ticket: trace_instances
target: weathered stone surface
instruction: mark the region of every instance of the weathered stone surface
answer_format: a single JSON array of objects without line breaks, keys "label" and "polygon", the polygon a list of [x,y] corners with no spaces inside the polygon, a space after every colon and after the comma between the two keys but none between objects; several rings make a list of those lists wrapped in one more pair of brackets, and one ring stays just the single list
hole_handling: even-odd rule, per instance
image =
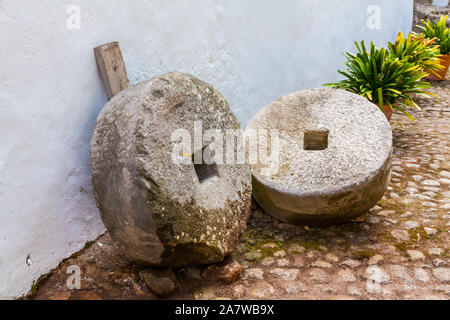
[{"label": "weathered stone surface", "polygon": [[321,283],[326,283],[328,280],[328,274],[320,269],[314,268],[307,273],[308,275],[308,277],[311,281]]},{"label": "weathered stone surface", "polygon": [[204,163],[194,165],[193,156],[207,150],[211,143],[206,137],[192,148],[180,153],[187,158],[184,164],[172,160],[173,148],[172,135],[176,129],[184,129],[194,138],[194,121],[201,121],[203,132],[210,129],[216,130],[239,129],[239,124],[222,95],[212,87],[190,75],[175,72],[156,77],[126,90],[115,97],[104,107],[97,120],[91,146],[91,162],[95,198],[103,220],[111,235],[121,246],[124,253],[132,260],[152,266],[162,266],[177,267],[218,262],[235,249],[238,238],[245,229],[251,202],[251,174],[249,166],[214,163],[210,165]]},{"label": "weathered stone surface", "polygon": [[140,275],[141,278],[149,289],[159,297],[167,297],[174,293],[178,289],[177,281],[176,277],[171,269],[148,269],[141,272]]},{"label": "weathered stone surface", "polygon": [[362,264],[358,261],[354,260],[347,260],[341,263],[342,266],[346,266],[351,268],[353,269],[358,267]]},{"label": "weathered stone surface", "polygon": [[276,291],[274,287],[268,283],[264,281],[261,281],[258,283],[252,288],[248,290],[251,297],[261,299],[265,299],[272,298]]},{"label": "weathered stone surface", "polygon": [[288,281],[292,281],[296,279],[299,273],[299,270],[297,269],[286,269],[278,268],[271,270],[269,273],[284,280]]},{"label": "weathered stone surface", "polygon": [[425,256],[421,251],[415,250],[407,250],[407,253],[411,260],[416,261],[421,261],[425,260]]},{"label": "weathered stone surface", "polygon": [[289,281],[289,282],[283,284],[284,289],[287,294],[297,294],[305,292],[307,292],[307,290],[303,284]]},{"label": "weathered stone surface", "polygon": [[392,232],[391,230],[391,235],[396,239],[400,241],[408,241],[410,240],[410,236],[408,232],[409,231],[403,230],[393,230]]},{"label": "weathered stone surface", "polygon": [[[392,130],[385,117],[376,106],[360,96],[342,90],[322,89],[312,89],[288,95],[270,104],[258,113],[246,129],[246,135],[251,136],[252,132],[264,129],[268,131],[269,137],[272,130],[279,131],[279,159],[278,170],[269,169],[267,162],[259,159],[258,163],[252,165],[254,196],[265,211],[282,221],[295,224],[324,225],[342,222],[360,216],[376,205],[383,196],[390,180],[392,149]],[[256,144],[249,146],[250,155],[256,153]],[[264,143],[266,139],[259,139],[258,144]],[[327,138],[323,137],[327,131]]]},{"label": "weathered stone surface", "polygon": [[357,279],[352,271],[348,270],[340,270],[338,273],[339,282],[340,281],[347,283],[355,282]]},{"label": "weathered stone surface", "polygon": [[450,281],[450,268],[436,268],[438,269],[433,269],[432,272],[433,276],[438,280],[445,283],[449,283]]},{"label": "weathered stone surface", "polygon": [[216,264],[208,267],[203,271],[202,275],[203,279],[211,281],[220,281],[229,284],[236,282],[239,278],[243,270],[242,266],[235,260],[229,256],[221,263]]},{"label": "weathered stone surface", "polygon": [[243,274],[243,278],[246,279],[252,279],[250,278],[257,279],[263,279],[264,275],[264,271],[262,269],[258,268],[252,268],[244,270]]}]

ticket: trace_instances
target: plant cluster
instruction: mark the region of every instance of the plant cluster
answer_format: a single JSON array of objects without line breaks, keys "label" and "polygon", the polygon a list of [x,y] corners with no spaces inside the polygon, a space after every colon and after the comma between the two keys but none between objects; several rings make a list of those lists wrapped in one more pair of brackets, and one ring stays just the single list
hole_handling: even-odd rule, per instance
[{"label": "plant cluster", "polygon": [[449,15],[445,15],[438,22],[434,22],[422,20],[420,25],[417,26],[422,30],[422,35],[427,39],[431,39],[435,41],[436,45],[438,45],[440,50],[440,54],[446,55],[450,54],[450,30],[446,27],[446,23]]},{"label": "plant cluster", "polygon": [[434,44],[434,39],[428,39],[423,35],[417,35],[409,34],[406,39],[400,31],[395,43],[388,43],[389,52],[392,57],[401,60],[405,60],[411,63],[419,66],[422,70],[436,74],[444,68],[441,63],[439,46]]},{"label": "plant cluster", "polygon": [[421,80],[431,73],[436,75],[444,69],[441,58],[445,54],[450,54],[450,32],[446,27],[447,16],[443,16],[438,23],[422,20],[422,25],[418,26],[424,31],[420,34],[409,34],[406,38],[400,31],[394,43],[389,42],[387,48],[376,48],[372,42],[368,51],[363,40],[359,45],[356,41],[357,54],[345,52],[347,70],[338,72],[345,77],[341,82],[324,84],[332,88],[343,89],[361,95],[377,105],[383,110],[386,106],[394,110],[398,110],[412,120],[415,119],[407,112],[406,107],[421,109],[413,99],[417,96],[435,96],[426,90],[431,84]]},{"label": "plant cluster", "polygon": [[432,95],[424,89],[430,88],[430,84],[420,80],[427,74],[423,72],[421,67],[405,59],[400,59],[392,55],[384,48],[375,48],[375,44],[371,43],[370,50],[367,50],[363,40],[360,45],[354,42],[359,53],[355,54],[348,52],[345,54],[347,71],[338,71],[346,78],[338,83],[324,84],[327,86],[338,89],[343,89],[361,95],[376,104],[381,108],[388,105],[392,110],[397,109],[412,120],[414,120],[410,114],[405,110],[404,105],[419,109],[421,108],[413,101],[413,94],[420,95]]}]

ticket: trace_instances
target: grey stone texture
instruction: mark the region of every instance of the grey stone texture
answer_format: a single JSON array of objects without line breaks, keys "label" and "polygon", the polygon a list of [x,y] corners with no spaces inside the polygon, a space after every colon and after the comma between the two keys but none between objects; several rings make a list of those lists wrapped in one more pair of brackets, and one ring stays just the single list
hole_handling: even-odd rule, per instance
[{"label": "grey stone texture", "polygon": [[[246,131],[265,129],[279,131],[280,147],[279,171],[269,175],[264,172],[265,164],[260,161],[252,166],[254,197],[264,210],[282,221],[294,224],[325,225],[343,222],[361,215],[377,204],[384,194],[390,181],[391,163],[393,148],[391,127],[378,107],[359,96],[342,90],[324,89],[311,89],[290,94],[270,104],[259,112],[247,127]],[[304,148],[307,138],[312,145],[321,146],[325,148]],[[328,131],[328,138],[323,137]]]},{"label": "grey stone texture", "polygon": [[210,141],[203,140],[202,148],[185,151],[189,159],[186,164],[180,164],[172,160],[173,145],[172,134],[176,129],[186,129],[194,138],[194,121],[202,121],[203,132],[209,129],[239,129],[239,124],[224,97],[210,85],[188,74],[173,72],[153,78],[126,90],[109,101],[101,112],[96,123],[91,145],[91,164],[95,199],[103,220],[113,239],[118,242],[125,254],[132,260],[152,266],[178,267],[218,262],[235,249],[239,236],[244,232],[250,212],[251,194],[251,171],[248,165],[225,165],[217,164],[196,166],[190,157],[208,147]]}]

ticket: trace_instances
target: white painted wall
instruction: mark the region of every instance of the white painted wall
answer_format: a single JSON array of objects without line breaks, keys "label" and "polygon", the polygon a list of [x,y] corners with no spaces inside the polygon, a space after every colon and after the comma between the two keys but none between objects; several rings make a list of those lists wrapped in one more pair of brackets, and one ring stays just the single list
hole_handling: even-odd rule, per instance
[{"label": "white painted wall", "polygon": [[[342,51],[353,48],[353,40],[372,39],[379,45],[393,39],[399,29],[408,32],[411,26],[413,0],[245,0],[146,0],[39,0],[0,0],[0,160],[0,298],[13,298],[26,294],[36,279],[58,265],[60,261],[83,247],[86,241],[93,240],[104,231],[91,192],[89,165],[89,142],[95,119],[106,99],[97,71],[92,48],[98,45],[115,40],[120,41],[132,84],[137,83],[157,74],[177,70],[191,73],[212,84],[228,98],[233,109],[244,125],[261,107],[287,93],[316,86],[337,79],[337,69],[343,61]],[[66,27],[68,5],[78,5],[81,9],[81,30],[71,30]],[[381,8],[381,30],[367,29],[367,7],[373,3]]]}]

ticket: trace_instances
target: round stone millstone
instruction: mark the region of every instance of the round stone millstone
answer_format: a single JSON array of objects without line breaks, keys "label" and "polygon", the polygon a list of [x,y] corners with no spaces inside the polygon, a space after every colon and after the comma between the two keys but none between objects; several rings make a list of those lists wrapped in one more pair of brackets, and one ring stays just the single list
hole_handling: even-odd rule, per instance
[{"label": "round stone millstone", "polygon": [[253,195],[262,208],[271,215],[282,221],[294,224],[318,226],[340,223],[359,216],[375,206],[385,193],[391,177],[391,165],[393,149],[391,128],[384,115],[377,106],[362,97],[346,91],[324,88],[303,91],[290,94],[270,104],[260,111],[246,128],[246,135],[252,130],[268,129],[266,131],[277,130],[279,137],[279,161],[278,170],[268,173],[264,171],[266,165],[259,162],[252,164],[253,184]]},{"label": "round stone millstone", "polygon": [[234,250],[239,237],[245,230],[250,211],[251,195],[251,171],[249,165],[196,164],[192,155],[203,151],[209,144],[201,138],[199,150],[187,150],[182,154],[188,158],[187,163],[173,162],[172,154],[173,150],[172,133],[180,128],[186,130],[194,137],[194,121],[200,121],[204,131],[211,129],[239,129],[239,124],[224,97],[211,86],[190,75],[175,72],[156,77],[126,90],[114,97],[102,110],[97,120],[91,144],[91,162],[95,200],[107,229],[128,257],[137,262],[160,267],[178,267],[214,263],[220,261]]}]

